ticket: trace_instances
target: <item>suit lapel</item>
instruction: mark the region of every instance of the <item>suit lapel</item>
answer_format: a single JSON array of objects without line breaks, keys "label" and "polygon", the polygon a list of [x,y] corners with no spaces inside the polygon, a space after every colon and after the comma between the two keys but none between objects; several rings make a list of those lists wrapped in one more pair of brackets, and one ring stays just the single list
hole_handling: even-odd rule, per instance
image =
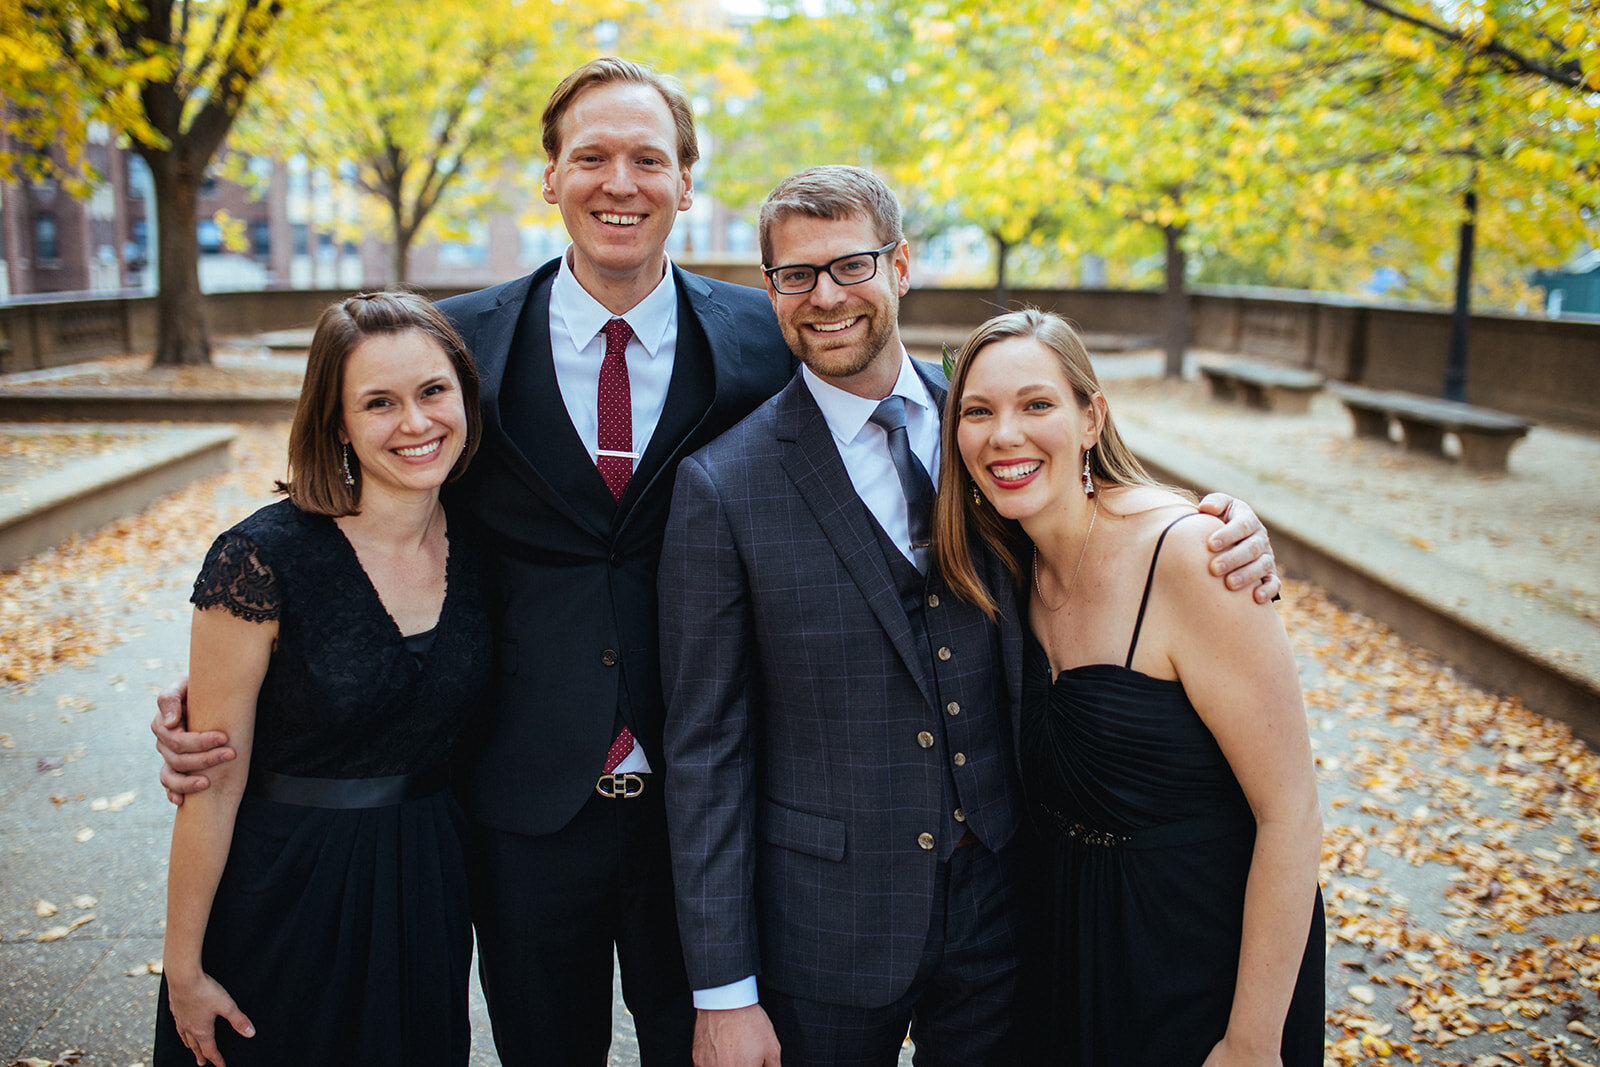
[{"label": "suit lapel", "polygon": [[779,396],[780,409],[776,434],[782,445],[781,464],[847,571],[883,627],[891,643],[930,704],[936,703],[937,697],[923,648],[919,646],[899,599],[897,586],[871,526],[869,510],[856,492],[825,419],[801,377],[797,375]]},{"label": "suit lapel", "polygon": [[[669,489],[682,459],[708,439],[703,428],[708,424],[730,426],[738,420],[724,414],[728,409],[741,405],[740,416],[754,406],[741,392],[741,357],[743,340],[736,332],[727,311],[703,278],[683,271],[675,263],[672,268],[679,295],[678,341],[672,382],[661,422],[622,501],[623,515],[618,517],[617,530],[621,530],[635,509],[633,505],[646,493]],[[670,417],[674,437],[662,435]]]},{"label": "suit lapel", "polygon": [[657,427],[636,466],[635,472],[619,505],[623,513],[618,522],[619,529],[640,498],[654,487],[660,478],[672,479],[695,430],[706,417],[713,396],[716,366],[710,355],[699,313],[690,300],[687,279],[694,276],[677,274],[677,335],[671,379]]},{"label": "suit lapel", "polygon": [[[603,538],[607,533],[588,509],[581,510],[549,481],[517,442],[531,433],[562,430],[575,437],[557,390],[553,399],[561,410],[558,425],[541,427],[525,425],[538,417],[535,412],[507,406],[511,399],[503,395],[511,359],[526,360],[530,365],[516,368],[515,373],[537,377],[542,370],[553,381],[553,367],[548,330],[550,284],[559,261],[554,261],[515,285],[507,286],[496,306],[479,313],[474,338],[474,355],[480,371],[480,398],[485,418],[485,432],[492,438],[497,437],[506,466],[546,503],[574,523]],[[594,474],[602,493],[606,492],[598,473]],[[517,329],[525,319],[531,328]],[[520,349],[512,352],[519,339]]]}]

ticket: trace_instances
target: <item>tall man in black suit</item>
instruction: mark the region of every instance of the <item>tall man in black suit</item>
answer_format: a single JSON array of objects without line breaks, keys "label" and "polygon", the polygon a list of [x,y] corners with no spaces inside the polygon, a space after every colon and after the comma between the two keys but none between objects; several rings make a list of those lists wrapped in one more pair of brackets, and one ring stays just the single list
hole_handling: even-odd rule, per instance
[{"label": "tall man in black suit", "polygon": [[[663,704],[658,674],[656,573],[674,471],[679,461],[736,422],[790,379],[793,364],[763,292],[687,274],[668,261],[664,246],[678,213],[690,207],[697,142],[691,106],[678,82],[636,64],[609,58],[586,63],[557,86],[543,114],[544,198],[559,208],[573,244],[563,257],[514,282],[441,302],[479,363],[486,436],[466,477],[447,492],[452,518],[469,515],[487,542],[498,645],[494,695],[457,775],[456,790],[472,823],[470,858],[480,969],[500,1058],[505,1065],[603,1065],[611,1033],[613,948],[645,1065],[688,1064],[694,1019],[674,916],[661,785]],[[198,785],[162,772],[168,786],[188,792]]]},{"label": "tall man in black suit", "polygon": [[[910,288],[908,248],[894,194],[870,171],[836,166],[814,168],[780,182],[761,207],[760,236],[771,302],[803,371],[770,402],[679,466],[660,571],[669,823],[684,949],[699,1012],[695,1048],[698,1067],[761,1065],[893,1065],[909,1022],[919,1065],[1003,1065],[1018,1006],[1019,931],[1013,838],[1023,810],[1013,750],[1022,640],[1015,611],[996,625],[949,591],[929,562],[927,545],[944,377],[911,361],[899,340],[898,301]],[[996,589],[1010,580],[992,558],[987,576]]]},{"label": "tall man in black suit", "polygon": [[[561,259],[506,285],[441,302],[479,362],[487,437],[453,500],[466,503],[492,551],[498,648],[494,696],[457,790],[472,822],[471,871],[482,977],[502,1061],[521,1064],[601,1063],[610,1040],[613,944],[646,1064],[686,1061],[693,1020],[673,911],[660,777],[663,718],[657,646],[656,573],[673,474],[680,459],[730,427],[789,379],[792,363],[761,292],[688,275],[668,262],[663,249],[678,212],[689,208],[697,149],[690,105],[677,83],[621,60],[597,60],[570,75],[552,95],[544,115],[544,198],[560,210],[573,245]],[[606,440],[608,336],[622,321],[632,430],[621,443]]]}]

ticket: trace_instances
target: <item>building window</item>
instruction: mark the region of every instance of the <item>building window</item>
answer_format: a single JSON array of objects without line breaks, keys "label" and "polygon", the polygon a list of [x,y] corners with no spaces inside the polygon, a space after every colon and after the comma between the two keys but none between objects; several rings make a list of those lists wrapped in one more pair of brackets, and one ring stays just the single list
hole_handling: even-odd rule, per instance
[{"label": "building window", "polygon": [[264,259],[270,256],[271,244],[271,229],[269,221],[258,221],[251,223],[251,240],[252,256]]},{"label": "building window", "polygon": [[51,214],[38,214],[34,221],[34,249],[36,262],[58,262],[60,258],[57,223],[55,216]]},{"label": "building window", "polygon": [[131,154],[126,156],[128,172],[128,195],[130,199],[143,199],[152,196],[153,180],[149,167],[143,158]]},{"label": "building window", "polygon": [[203,220],[197,224],[197,234],[199,250],[202,254],[218,254],[224,251],[222,233],[221,229],[214,220]]},{"label": "building window", "polygon": [[305,223],[293,223],[291,227],[293,247],[293,255],[302,256],[308,254],[309,246],[309,226]]}]

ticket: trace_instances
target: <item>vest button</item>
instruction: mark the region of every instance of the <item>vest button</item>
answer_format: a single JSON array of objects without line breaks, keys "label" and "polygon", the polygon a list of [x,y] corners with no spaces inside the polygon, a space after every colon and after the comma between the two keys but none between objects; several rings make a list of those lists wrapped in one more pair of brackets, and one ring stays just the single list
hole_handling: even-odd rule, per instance
[{"label": "vest button", "polygon": [[952,701],[947,704],[946,709],[947,713],[952,716],[959,715],[961,708],[958,702]]},{"label": "vest button", "polygon": [[958,822],[964,823],[966,820],[966,814],[962,808],[956,808],[953,814],[954,819]]},{"label": "vest button", "polygon": [[952,650],[948,647],[941,647],[937,650],[936,657],[942,661],[948,661],[952,655]]},{"label": "vest button", "polygon": [[927,598],[927,605],[931,608],[938,608],[940,601],[938,594],[930,594]]},{"label": "vest button", "polygon": [[923,832],[917,836],[917,843],[921,849],[931,851],[935,846],[935,840],[933,834],[927,832]]},{"label": "vest button", "polygon": [[960,767],[965,765],[967,761],[965,754],[957,751],[952,758],[955,766]]},{"label": "vest button", "polygon": [[922,749],[930,749],[934,744],[934,738],[931,732],[923,731],[918,733],[917,738],[917,742]]},{"label": "vest button", "polygon": [[608,667],[615,666],[618,661],[618,654],[613,650],[607,649],[602,652],[601,659],[602,664]]}]

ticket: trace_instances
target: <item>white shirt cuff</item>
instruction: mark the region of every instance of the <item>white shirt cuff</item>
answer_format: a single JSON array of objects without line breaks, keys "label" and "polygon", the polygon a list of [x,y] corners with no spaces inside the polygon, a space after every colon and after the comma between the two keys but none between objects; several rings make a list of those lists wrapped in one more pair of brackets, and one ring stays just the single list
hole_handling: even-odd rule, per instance
[{"label": "white shirt cuff", "polygon": [[739,981],[709,989],[693,991],[693,1001],[695,1009],[716,1010],[727,1010],[748,1007],[759,1002],[756,977],[753,975]]}]

